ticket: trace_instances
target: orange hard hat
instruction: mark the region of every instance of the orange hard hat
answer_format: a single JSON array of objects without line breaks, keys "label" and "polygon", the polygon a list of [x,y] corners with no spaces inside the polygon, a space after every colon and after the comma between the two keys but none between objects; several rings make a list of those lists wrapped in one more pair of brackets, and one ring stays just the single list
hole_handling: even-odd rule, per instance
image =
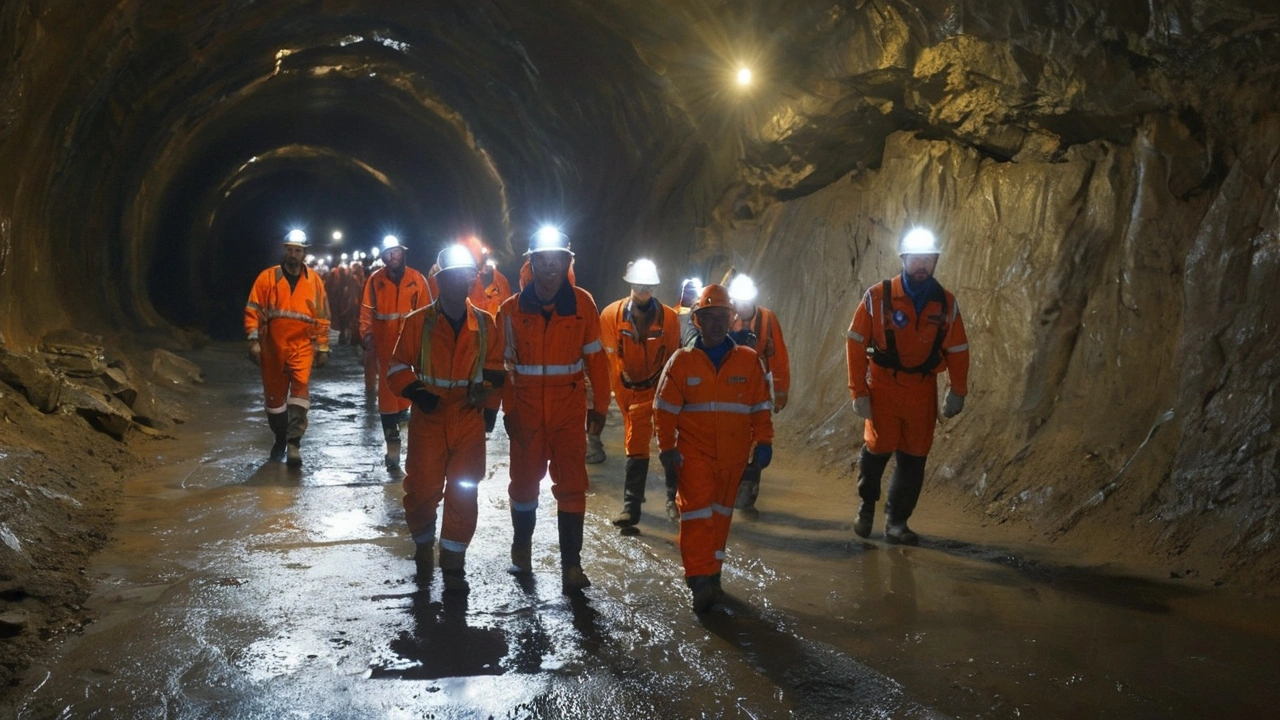
[{"label": "orange hard hat", "polygon": [[694,312],[709,308],[718,307],[733,309],[733,307],[728,290],[722,285],[718,284],[709,284],[703,288],[696,302],[692,308]]}]

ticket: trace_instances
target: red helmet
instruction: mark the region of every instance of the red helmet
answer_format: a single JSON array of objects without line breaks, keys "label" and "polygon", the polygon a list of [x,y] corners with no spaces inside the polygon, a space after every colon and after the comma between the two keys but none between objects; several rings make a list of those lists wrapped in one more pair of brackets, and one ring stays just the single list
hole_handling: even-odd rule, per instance
[{"label": "red helmet", "polygon": [[724,307],[732,310],[733,306],[728,291],[723,285],[717,284],[711,284],[704,287],[693,307],[694,312],[709,308],[718,307]]}]

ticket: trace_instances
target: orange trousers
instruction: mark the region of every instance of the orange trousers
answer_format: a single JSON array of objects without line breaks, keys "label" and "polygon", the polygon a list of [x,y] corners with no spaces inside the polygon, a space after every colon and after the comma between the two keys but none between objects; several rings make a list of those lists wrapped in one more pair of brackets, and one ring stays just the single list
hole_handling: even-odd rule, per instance
[{"label": "orange trousers", "polygon": [[510,441],[510,482],[508,490],[513,509],[520,511],[536,509],[541,480],[549,473],[552,481],[552,489],[559,512],[584,513],[589,479],[585,468],[586,440],[585,428],[586,412],[584,392],[581,386],[575,387],[549,388],[531,403],[518,396],[512,408],[504,403],[504,422]]},{"label": "orange trousers", "polygon": [[309,378],[314,357],[314,347],[310,339],[294,339],[287,343],[282,343],[269,335],[261,338],[261,371],[266,409],[269,414],[285,413],[287,402],[309,409]]},{"label": "orange trousers", "polygon": [[738,488],[746,463],[719,464],[694,456],[686,456],[678,473],[677,506],[681,513],[678,540],[686,577],[713,575],[721,572]]},{"label": "orange trousers", "polygon": [[634,391],[619,387],[614,393],[616,401],[623,415],[625,432],[625,453],[627,457],[649,457],[654,433],[653,404],[656,388]]},{"label": "orange trousers", "polygon": [[910,386],[880,384],[873,382],[869,386],[871,401],[872,419],[865,423],[864,440],[870,452],[880,455],[901,451],[909,455],[923,457],[928,455],[933,441],[937,415],[937,385],[935,380]]},{"label": "orange trousers", "polygon": [[477,485],[484,477],[486,448],[483,415],[479,409],[466,407],[463,401],[441,402],[433,412],[424,415],[415,405],[411,412],[408,430],[408,446],[403,485],[405,496],[403,500],[408,528],[416,543],[434,541],[438,508],[443,498],[444,504],[443,520],[440,531],[441,548],[459,552],[464,551],[474,535],[477,521]]}]

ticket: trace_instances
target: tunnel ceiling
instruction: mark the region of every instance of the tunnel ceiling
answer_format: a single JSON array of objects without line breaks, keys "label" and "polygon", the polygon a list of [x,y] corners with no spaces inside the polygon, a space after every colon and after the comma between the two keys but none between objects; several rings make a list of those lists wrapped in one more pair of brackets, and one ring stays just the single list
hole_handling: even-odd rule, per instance
[{"label": "tunnel ceiling", "polygon": [[[1055,160],[1073,146],[1099,139],[1127,143],[1144,114],[1160,112],[1173,117],[1166,140],[1194,155],[1213,138],[1229,138],[1258,113],[1259,95],[1237,93],[1242,85],[1275,79],[1266,50],[1274,44],[1276,21],[1267,3],[1194,1],[957,2],[944,0],[811,2],[570,2],[106,2],[5,2],[0,14],[4,47],[0,126],[4,165],[24,170],[0,180],[0,270],[10,333],[47,327],[68,309],[19,307],[56,277],[110,277],[76,313],[200,325],[234,302],[225,294],[276,253],[275,240],[294,222],[320,235],[328,223],[356,223],[355,245],[396,231],[420,249],[419,264],[455,233],[478,231],[510,263],[528,231],[543,220],[561,223],[580,249],[579,276],[590,282],[601,265],[615,266],[639,243],[658,244],[658,255],[685,261],[719,228],[756,217],[771,203],[810,194],[856,169],[878,167],[887,136],[903,129],[960,143],[996,160]],[[1180,192],[1191,195],[1215,179],[1211,163],[1185,171]],[[753,68],[757,81],[743,92],[731,80],[741,64]],[[1216,74],[1233,78],[1227,84],[1196,81]],[[6,265],[35,271],[5,274]]]}]

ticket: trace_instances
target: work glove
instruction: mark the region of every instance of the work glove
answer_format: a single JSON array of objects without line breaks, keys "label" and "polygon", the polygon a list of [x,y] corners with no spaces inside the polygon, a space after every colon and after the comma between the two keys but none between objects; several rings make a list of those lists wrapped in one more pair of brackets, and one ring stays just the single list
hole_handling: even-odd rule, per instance
[{"label": "work glove", "polygon": [[484,408],[483,413],[485,430],[486,434],[493,432],[496,426],[498,411],[498,409]]},{"label": "work glove", "polygon": [[754,454],[753,463],[757,468],[762,469],[767,468],[771,462],[772,456],[772,448],[771,444],[757,444]]},{"label": "work glove", "polygon": [[251,362],[255,365],[261,366],[261,346],[258,340],[255,339],[250,341],[248,356]]},{"label": "work glove", "polygon": [[659,453],[659,460],[668,478],[668,486],[670,487],[678,484],[678,470],[682,465],[683,459],[681,454],[678,449],[673,448]]},{"label": "work glove", "polygon": [[412,401],[414,405],[418,407],[421,412],[426,413],[430,413],[435,410],[439,402],[439,396],[429,392],[421,382],[417,381],[413,382],[403,391],[402,396]]},{"label": "work glove", "polygon": [[604,414],[593,409],[588,411],[587,418],[586,431],[588,435],[600,435],[604,428],[606,417]]},{"label": "work glove", "polygon": [[965,400],[965,396],[958,395],[949,389],[945,399],[943,413],[944,417],[949,419],[960,413],[964,406]]},{"label": "work glove", "polygon": [[329,351],[319,351],[315,354],[314,361],[314,366],[317,368],[322,368],[327,364],[329,357]]},{"label": "work glove", "polygon": [[366,352],[374,352],[374,339],[372,334],[367,334],[362,339],[362,343],[363,347]]},{"label": "work glove", "polygon": [[870,421],[872,417],[871,408],[871,403],[869,395],[860,397],[854,398],[853,403],[853,410],[856,415]]},{"label": "work glove", "polygon": [[788,399],[788,392],[784,391],[775,392],[773,404],[773,412],[778,413],[786,407]]}]

